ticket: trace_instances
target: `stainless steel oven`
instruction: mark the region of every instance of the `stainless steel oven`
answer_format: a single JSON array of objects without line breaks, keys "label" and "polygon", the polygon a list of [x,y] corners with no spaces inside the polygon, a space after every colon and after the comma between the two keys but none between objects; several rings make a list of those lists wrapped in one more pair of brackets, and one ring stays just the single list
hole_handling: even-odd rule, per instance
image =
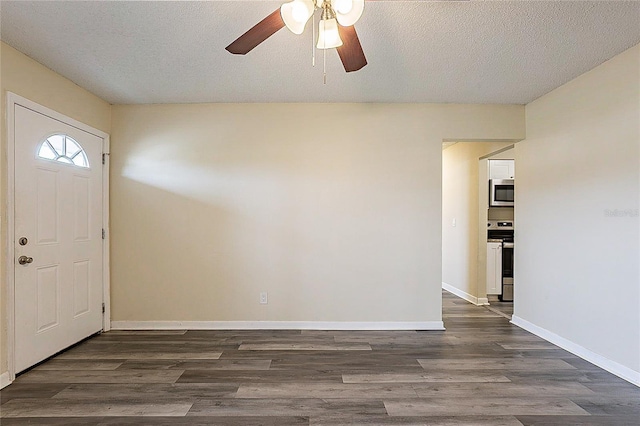
[{"label": "stainless steel oven", "polygon": [[502,221],[490,220],[488,224],[487,236],[489,240],[496,241],[502,241],[501,260],[502,267],[500,272],[501,276],[500,279],[502,286],[500,297],[500,301],[513,301],[513,282],[514,273],[513,269],[514,263],[514,227],[512,221]]},{"label": "stainless steel oven", "polygon": [[489,203],[490,207],[514,207],[514,202],[515,188],[514,179],[490,179],[490,192]]},{"label": "stainless steel oven", "polygon": [[502,258],[502,293],[500,296],[500,301],[509,302],[513,301],[513,268],[514,260],[513,262],[514,247],[513,236],[509,239],[503,239]]}]

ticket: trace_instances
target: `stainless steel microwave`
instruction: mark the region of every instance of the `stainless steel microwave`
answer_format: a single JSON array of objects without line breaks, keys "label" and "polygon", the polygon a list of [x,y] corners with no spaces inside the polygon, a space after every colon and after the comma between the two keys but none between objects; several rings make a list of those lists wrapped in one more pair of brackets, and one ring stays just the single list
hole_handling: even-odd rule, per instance
[{"label": "stainless steel microwave", "polygon": [[514,179],[490,179],[490,190],[489,203],[490,207],[514,207]]}]

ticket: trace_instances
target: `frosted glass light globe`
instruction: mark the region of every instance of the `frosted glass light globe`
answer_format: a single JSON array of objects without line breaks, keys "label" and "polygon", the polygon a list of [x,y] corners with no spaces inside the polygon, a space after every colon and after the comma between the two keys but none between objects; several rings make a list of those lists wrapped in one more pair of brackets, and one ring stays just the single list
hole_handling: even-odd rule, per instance
[{"label": "frosted glass light globe", "polygon": [[346,14],[350,12],[353,7],[353,0],[333,0],[332,4],[334,8],[335,11],[342,14]]},{"label": "frosted glass light globe", "polygon": [[338,24],[336,19],[329,19],[327,20],[321,20],[319,24],[319,35],[317,45],[317,49],[323,49],[336,48],[344,45],[340,37],[338,29]]},{"label": "frosted glass light globe", "polygon": [[314,11],[314,0],[293,0],[282,5],[280,9],[282,18],[287,28],[295,34],[302,34],[306,24]]},{"label": "frosted glass light globe", "polygon": [[293,19],[297,22],[302,23],[307,21],[308,17],[308,8],[304,3],[300,2],[294,2],[292,5],[291,14]]},{"label": "frosted glass light globe", "polygon": [[345,26],[345,27],[354,25],[361,17],[364,9],[365,0],[334,0],[333,5],[336,15],[337,20],[341,26]]}]

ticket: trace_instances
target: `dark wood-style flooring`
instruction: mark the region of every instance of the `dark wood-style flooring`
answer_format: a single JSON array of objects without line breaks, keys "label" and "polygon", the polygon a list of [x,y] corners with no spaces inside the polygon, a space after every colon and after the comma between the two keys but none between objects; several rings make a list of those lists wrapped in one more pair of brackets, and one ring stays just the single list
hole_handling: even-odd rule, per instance
[{"label": "dark wood-style flooring", "polygon": [[445,332],[387,331],[205,331],[110,332],[97,336],[63,353],[18,377],[16,381],[1,392],[1,426],[34,424],[47,425],[323,425],[640,425],[640,389],[545,341],[510,324],[504,317],[444,293]]},{"label": "dark wood-style flooring", "polygon": [[510,320],[513,317],[514,303],[512,302],[490,301],[490,305],[486,305],[485,308]]}]

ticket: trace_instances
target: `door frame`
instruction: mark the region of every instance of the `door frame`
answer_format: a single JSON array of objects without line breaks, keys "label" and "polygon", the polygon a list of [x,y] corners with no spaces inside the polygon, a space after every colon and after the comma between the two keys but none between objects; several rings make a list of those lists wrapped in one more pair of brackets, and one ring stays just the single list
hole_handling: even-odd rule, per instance
[{"label": "door frame", "polygon": [[7,354],[9,381],[15,380],[15,261],[15,120],[15,109],[17,105],[21,106],[103,139],[102,151],[103,155],[102,180],[103,202],[102,227],[105,231],[102,248],[103,271],[102,280],[104,311],[102,323],[103,331],[110,331],[110,263],[109,256],[110,252],[109,211],[109,152],[110,145],[109,134],[99,130],[11,92],[7,92],[7,175],[7,234],[5,251],[6,279],[6,300],[5,304],[7,325]]}]

